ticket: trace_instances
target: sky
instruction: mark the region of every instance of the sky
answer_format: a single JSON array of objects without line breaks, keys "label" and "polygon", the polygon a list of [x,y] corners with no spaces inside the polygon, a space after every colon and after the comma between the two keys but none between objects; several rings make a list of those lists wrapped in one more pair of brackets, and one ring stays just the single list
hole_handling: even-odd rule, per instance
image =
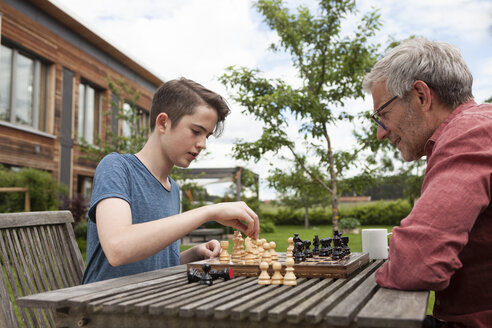
[{"label": "sky", "polygon": [[[278,39],[277,34],[266,26],[261,15],[256,12],[251,0],[105,0],[50,0],[141,65],[165,81],[183,76],[194,80],[224,96],[231,106],[232,113],[226,120],[224,134],[219,138],[210,137],[207,146],[208,154],[200,157],[189,166],[193,168],[230,167],[243,166],[260,175],[260,200],[276,199],[275,191],[267,187],[266,178],[271,167],[288,168],[289,164],[280,160],[278,156],[268,155],[257,163],[233,160],[231,148],[236,140],[253,141],[262,134],[262,124],[243,114],[241,106],[232,101],[224,86],[218,81],[218,77],[224,74],[226,68],[233,65],[260,69],[265,77],[282,79],[293,84],[299,83],[291,64],[290,57],[284,54],[274,54],[267,48]],[[401,40],[413,35],[453,44],[459,48],[474,77],[473,93],[478,103],[492,97],[492,0],[422,0],[404,1],[382,0],[358,0],[357,5],[359,14],[347,18],[343,28],[348,31],[359,22],[362,14],[377,9],[381,16],[382,26],[373,41],[381,44],[383,50],[390,39]],[[335,150],[351,149],[355,143],[352,133],[359,123],[338,123],[331,136]],[[346,101],[346,109],[353,114],[372,107],[372,98],[368,95],[363,99]],[[288,0],[288,4],[293,10],[301,4],[311,9],[317,8],[317,1]],[[229,184],[211,184],[206,187],[211,193],[222,194]],[[292,135],[296,135],[295,122],[291,125]]]}]

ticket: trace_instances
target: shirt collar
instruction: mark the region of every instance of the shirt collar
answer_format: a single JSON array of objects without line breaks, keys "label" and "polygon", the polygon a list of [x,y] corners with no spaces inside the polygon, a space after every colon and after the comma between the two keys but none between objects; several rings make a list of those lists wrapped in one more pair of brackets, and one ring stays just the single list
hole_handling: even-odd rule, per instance
[{"label": "shirt collar", "polygon": [[477,103],[473,100],[464,103],[455,108],[434,132],[430,138],[427,141],[424,148],[426,154],[427,160],[432,153],[433,148],[436,141],[441,135],[446,126],[458,115],[464,111],[468,109],[477,105]]}]

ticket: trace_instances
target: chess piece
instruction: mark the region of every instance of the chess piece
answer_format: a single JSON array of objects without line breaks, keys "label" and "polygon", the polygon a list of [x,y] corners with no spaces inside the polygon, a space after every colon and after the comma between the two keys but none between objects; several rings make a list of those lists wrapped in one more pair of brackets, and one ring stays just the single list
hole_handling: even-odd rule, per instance
[{"label": "chess piece", "polygon": [[287,259],[289,257],[293,257],[294,244],[293,239],[292,237],[289,237],[288,240],[289,245],[286,251],[286,255]]},{"label": "chess piece", "polygon": [[188,279],[188,283],[195,282],[197,282],[201,280],[202,274],[200,271],[193,267],[192,267],[188,270],[187,275]]},{"label": "chess piece", "polygon": [[301,238],[300,238],[298,233],[294,233],[293,242],[294,240],[294,245],[298,242],[302,242]]},{"label": "chess piece", "polygon": [[305,259],[304,252],[303,254],[304,244],[302,241],[300,242],[295,243],[294,255],[294,259],[295,263],[299,263],[304,261]]},{"label": "chess piece", "polygon": [[256,264],[256,259],[253,253],[253,245],[250,243],[249,242],[246,246],[246,250],[245,263],[249,265]]},{"label": "chess piece", "polygon": [[350,248],[348,247],[349,237],[347,236],[342,236],[342,244],[343,252],[344,256],[350,254]]},{"label": "chess piece", "polygon": [[326,257],[330,256],[332,252],[331,243],[332,238],[324,238],[320,240],[322,246],[320,250],[319,256],[322,257]]},{"label": "chess piece", "polygon": [[211,275],[209,274],[210,270],[211,269],[210,264],[206,263],[202,265],[202,275],[200,280],[200,284],[202,285],[206,285],[210,286],[213,284],[213,280]]},{"label": "chess piece", "polygon": [[342,240],[339,234],[338,233],[338,231],[335,231],[337,234],[334,234],[333,243],[334,247],[333,245],[332,257],[335,261],[336,260],[343,258],[343,253]]},{"label": "chess piece", "polygon": [[228,241],[220,241],[220,245],[222,249],[219,258],[220,263],[225,264],[229,263],[229,255],[228,251],[229,243]]},{"label": "chess piece", "polygon": [[278,260],[278,256],[275,249],[276,247],[276,243],[273,241],[271,241],[270,244],[270,252],[272,260],[272,261],[276,261]]},{"label": "chess piece", "polygon": [[261,272],[258,278],[258,284],[261,285],[270,285],[271,283],[270,277],[268,273],[269,264],[266,262],[261,262],[260,265]]},{"label": "chess piece", "polygon": [[310,249],[311,241],[309,240],[305,240],[304,243],[304,257],[307,258],[313,258],[313,254],[311,250]]},{"label": "chess piece", "polygon": [[261,262],[266,262],[269,264],[273,263],[272,262],[271,254],[269,250],[270,250],[270,244],[267,242],[265,242],[262,247],[263,247],[264,250]]},{"label": "chess piece", "polygon": [[243,251],[241,239],[242,240],[240,236],[240,232],[236,230],[235,232],[234,230],[234,240],[233,238],[234,245],[233,252],[231,257],[231,261],[236,264],[242,264],[242,253]]},{"label": "chess piece", "polygon": [[226,268],[223,270],[211,270],[209,273],[213,280],[220,278],[225,279],[223,280],[227,281],[233,278],[233,269],[231,268]]},{"label": "chess piece", "polygon": [[286,272],[283,279],[283,285],[288,285],[293,286],[297,285],[295,273],[294,275],[294,259],[292,258],[287,258],[285,263],[286,265]]},{"label": "chess piece", "polygon": [[280,271],[281,271],[282,266],[281,263],[277,262],[274,262],[272,265],[274,272],[272,276],[271,283],[273,285],[279,285],[283,284],[283,277]]},{"label": "chess piece", "polygon": [[241,232],[238,232],[238,238],[239,238],[238,242],[239,248],[241,252],[240,257],[241,261],[239,262],[244,265],[246,253],[243,243],[244,243],[244,238],[243,240]]},{"label": "chess piece", "polygon": [[320,251],[319,249],[320,241],[318,235],[315,235],[313,241],[313,251],[312,249],[313,256],[318,256]]},{"label": "chess piece", "polygon": [[263,246],[265,245],[266,241],[267,240],[263,238],[263,239],[258,240],[259,251],[259,255],[260,263],[264,253],[265,252],[265,248]]}]

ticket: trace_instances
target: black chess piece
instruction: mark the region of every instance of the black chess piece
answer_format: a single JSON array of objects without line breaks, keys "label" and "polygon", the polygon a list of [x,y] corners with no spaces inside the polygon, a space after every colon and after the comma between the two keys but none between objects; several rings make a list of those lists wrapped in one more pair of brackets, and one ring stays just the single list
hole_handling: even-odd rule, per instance
[{"label": "black chess piece", "polygon": [[313,248],[312,253],[314,256],[318,256],[320,251],[319,249],[320,241],[318,235],[315,235],[313,241]]},{"label": "black chess piece", "polygon": [[348,245],[349,239],[349,237],[347,236],[343,236],[341,237],[342,241],[342,247],[344,255],[344,256],[350,254],[350,249]]},{"label": "black chess piece", "polygon": [[299,263],[304,261],[305,259],[305,257],[303,251],[304,247],[304,243],[302,241],[300,242],[295,243],[295,248],[294,259],[295,263]]},{"label": "black chess piece", "polygon": [[197,282],[201,280],[202,274],[200,271],[193,267],[192,266],[188,272],[187,271],[188,283],[194,282]]},{"label": "black chess piece", "polygon": [[332,251],[331,243],[332,239],[328,237],[326,238],[324,238],[320,241],[322,246],[320,250],[319,255],[321,257],[328,257],[331,255]]},{"label": "black chess piece", "polygon": [[225,281],[229,280],[233,278],[233,269],[231,268],[226,268],[223,270],[211,270],[210,273],[209,273],[213,280],[220,278],[224,279]]},{"label": "black chess piece", "polygon": [[202,285],[206,285],[210,286],[213,284],[213,280],[212,277],[209,272],[210,272],[211,269],[210,264],[206,263],[202,265],[202,275],[200,280],[200,284]]},{"label": "black chess piece", "polygon": [[336,260],[343,258],[344,254],[343,253],[342,240],[339,234],[334,234],[333,243],[334,247],[333,245],[332,257],[335,261]]},{"label": "black chess piece", "polygon": [[305,258],[313,258],[313,252],[310,250],[311,242],[310,240],[305,240],[304,243],[304,254]]},{"label": "black chess piece", "polygon": [[294,245],[298,242],[302,242],[301,238],[300,238],[298,233],[294,233],[293,242],[294,240]]}]

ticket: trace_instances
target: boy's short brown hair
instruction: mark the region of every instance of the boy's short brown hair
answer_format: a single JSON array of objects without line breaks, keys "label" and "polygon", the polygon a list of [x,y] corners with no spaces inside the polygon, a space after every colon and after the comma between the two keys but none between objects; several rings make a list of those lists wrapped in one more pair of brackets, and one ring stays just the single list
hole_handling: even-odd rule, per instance
[{"label": "boy's short brown hair", "polygon": [[196,107],[200,105],[208,106],[214,109],[218,115],[218,120],[213,133],[215,136],[219,136],[223,131],[223,123],[226,117],[230,113],[230,109],[225,100],[218,94],[191,80],[181,77],[181,78],[163,83],[154,94],[150,114],[150,126],[151,132],[154,130],[157,116],[163,112],[167,114],[172,123],[172,126],[175,127],[184,115],[192,115]]}]

